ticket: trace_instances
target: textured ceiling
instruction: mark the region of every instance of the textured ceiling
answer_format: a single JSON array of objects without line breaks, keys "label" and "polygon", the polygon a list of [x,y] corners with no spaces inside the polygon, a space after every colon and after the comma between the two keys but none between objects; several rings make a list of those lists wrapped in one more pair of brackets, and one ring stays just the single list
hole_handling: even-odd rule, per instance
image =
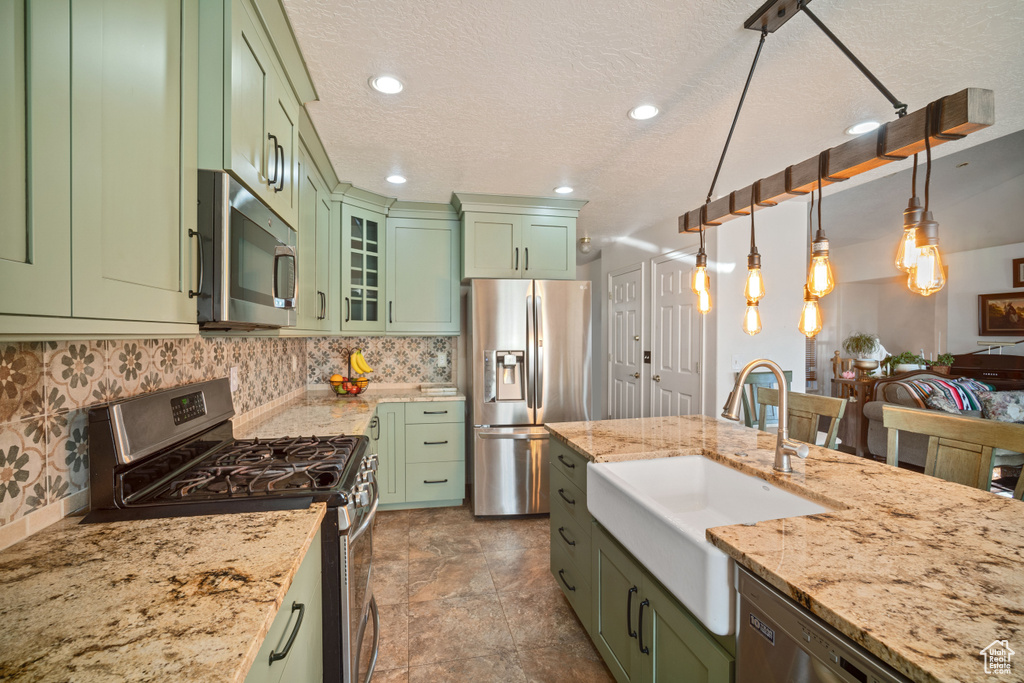
[{"label": "textured ceiling", "polygon": [[[571,197],[591,200],[580,214],[579,233],[593,236],[597,244],[656,225],[675,225],[677,215],[703,201],[759,36],[740,27],[761,0],[357,0],[283,0],[321,99],[307,106],[339,178],[375,192],[405,200],[448,202],[452,191],[551,196],[553,187],[569,184],[577,190]],[[945,0],[815,0],[814,12],[913,110],[938,97],[972,86],[996,91],[996,126],[938,149],[938,157],[1024,128],[1024,8],[1022,0],[978,0],[968,3]],[[841,142],[847,125],[866,119],[890,120],[893,108],[805,17],[798,16],[768,39],[715,194],[723,194]],[[392,74],[406,83],[403,93],[387,97],[368,88],[369,77]],[[642,123],[627,118],[627,110],[640,103],[655,103],[663,114]],[[407,176],[408,184],[398,187],[383,181],[392,172]],[[862,176],[861,182],[893,173],[893,165]]]}]

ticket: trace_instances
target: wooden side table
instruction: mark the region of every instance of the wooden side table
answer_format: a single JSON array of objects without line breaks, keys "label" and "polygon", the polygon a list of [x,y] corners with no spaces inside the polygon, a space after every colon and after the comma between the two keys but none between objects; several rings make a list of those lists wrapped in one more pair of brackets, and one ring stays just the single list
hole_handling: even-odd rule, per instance
[{"label": "wooden side table", "polygon": [[875,386],[881,378],[873,378],[869,377],[857,379],[832,379],[832,397],[847,397],[848,401],[844,416],[841,421],[839,432],[839,437],[843,444],[853,448],[857,456],[866,457],[870,455],[867,444],[868,420],[863,414],[863,406],[873,399]]}]

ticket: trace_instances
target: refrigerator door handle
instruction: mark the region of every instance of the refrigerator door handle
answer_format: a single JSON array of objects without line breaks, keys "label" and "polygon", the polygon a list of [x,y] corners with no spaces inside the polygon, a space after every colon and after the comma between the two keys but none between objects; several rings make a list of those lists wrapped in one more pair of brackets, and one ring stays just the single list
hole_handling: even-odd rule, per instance
[{"label": "refrigerator door handle", "polygon": [[536,296],[534,300],[535,332],[536,360],[536,407],[539,411],[543,406],[544,378],[544,359],[542,317],[541,313],[543,302],[542,297]]},{"label": "refrigerator door handle", "polygon": [[[534,351],[535,345],[534,322],[533,314],[534,308],[534,296],[526,296],[526,318],[527,340],[526,359],[524,372],[526,383],[526,394],[527,408],[532,411],[534,407],[533,403],[534,395]],[[535,418],[535,416],[531,413],[530,418],[532,422]]]}]

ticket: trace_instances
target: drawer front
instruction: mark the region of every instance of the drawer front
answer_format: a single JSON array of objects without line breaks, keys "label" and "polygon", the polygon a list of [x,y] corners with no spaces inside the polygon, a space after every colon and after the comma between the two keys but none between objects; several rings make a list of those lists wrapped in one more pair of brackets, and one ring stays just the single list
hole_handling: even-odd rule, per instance
[{"label": "drawer front", "polygon": [[406,468],[406,497],[409,502],[464,499],[465,495],[465,473],[463,461],[452,461],[448,462],[422,463],[409,464]]},{"label": "drawer front", "polygon": [[[591,586],[589,580],[589,573],[585,574],[573,562],[569,561],[559,548],[553,545],[551,552],[551,570],[556,582],[562,590],[576,614],[589,634],[592,630],[591,620],[592,606]],[[584,565],[589,568],[590,564]]]},{"label": "drawer front", "polygon": [[586,492],[586,466],[588,461],[585,457],[561,443],[555,438],[551,438],[549,448],[551,466],[560,472],[581,490]]},{"label": "drawer front", "polygon": [[452,422],[435,424],[414,424],[406,426],[406,462],[410,463],[464,460],[465,454],[465,424]]},{"label": "drawer front", "polygon": [[[308,657],[308,649],[317,646],[321,637],[320,633],[313,634],[321,622],[322,605],[319,591],[321,582],[321,537],[318,532],[298,570],[246,678],[246,683],[275,683],[281,680],[284,671],[293,657]],[[281,651],[296,628],[300,611],[292,609],[295,602],[304,606],[302,622],[299,626],[292,649],[285,658],[270,663],[270,655]]]},{"label": "drawer front", "polygon": [[553,507],[550,517],[551,539],[552,552],[557,547],[565,557],[575,564],[580,571],[591,567],[591,536],[589,532],[590,526],[582,527],[571,517],[562,510]]},{"label": "drawer front", "polygon": [[418,402],[406,404],[406,424],[423,424],[457,422],[465,423],[465,401],[434,401],[432,402]]},{"label": "drawer front", "polygon": [[550,493],[549,497],[552,513],[556,515],[561,513],[572,519],[581,527],[589,527],[590,519],[585,493],[563,475],[558,469],[552,468],[550,475]]}]

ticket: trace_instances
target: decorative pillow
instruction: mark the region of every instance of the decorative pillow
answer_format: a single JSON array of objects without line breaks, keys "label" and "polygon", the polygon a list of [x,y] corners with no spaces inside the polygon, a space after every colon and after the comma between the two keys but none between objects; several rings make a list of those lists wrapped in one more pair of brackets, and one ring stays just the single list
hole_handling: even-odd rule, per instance
[{"label": "decorative pillow", "polygon": [[978,395],[993,389],[991,385],[968,378],[963,378],[950,380],[933,377],[928,377],[920,379],[908,380],[903,383],[915,393],[922,404],[927,397],[936,394],[944,395],[960,410],[978,410],[982,408]]},{"label": "decorative pillow", "polygon": [[984,392],[979,395],[982,406],[982,414],[984,418],[1003,422],[1024,423],[1024,390],[1018,391]]},{"label": "decorative pillow", "polygon": [[928,408],[948,413],[960,415],[961,411],[954,402],[945,395],[939,392],[935,392],[928,395],[924,400],[925,404]]}]

